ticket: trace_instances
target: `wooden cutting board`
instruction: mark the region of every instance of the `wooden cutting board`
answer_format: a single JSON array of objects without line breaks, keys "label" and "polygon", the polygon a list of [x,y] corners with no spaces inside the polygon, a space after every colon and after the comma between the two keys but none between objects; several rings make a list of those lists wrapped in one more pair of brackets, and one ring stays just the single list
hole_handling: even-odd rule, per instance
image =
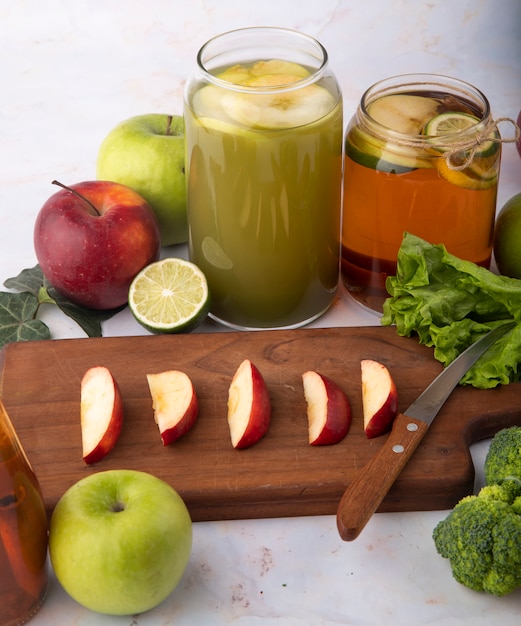
[{"label": "wooden cutting board", "polygon": [[[183,496],[194,521],[333,514],[344,489],[355,473],[380,448],[386,436],[368,441],[362,427],[360,361],[363,357],[379,360],[389,368],[399,392],[399,409],[404,410],[442,369],[427,347],[419,345],[416,338],[400,338],[393,327],[367,327],[155,336],[64,340],[9,344],[0,353],[0,393],[39,479],[49,514],[65,490],[78,480],[94,472],[126,467],[150,472],[170,483]],[[458,387],[452,394],[378,511],[436,510],[450,508],[473,488],[474,471],[468,445],[505,427],[521,423],[521,389],[518,383],[491,390]],[[81,379],[87,368],[96,365],[107,365],[120,383],[125,405],[125,421],[122,434],[114,450],[97,465],[86,466],[82,460],[79,412]],[[264,375],[272,397],[272,424],[267,435],[255,446],[241,451],[232,449],[227,423],[227,390],[235,370],[245,357],[253,361]],[[354,416],[349,434],[340,444],[313,448],[307,441],[307,417],[301,377],[306,369],[314,369],[334,379],[349,395]],[[179,368],[191,377],[200,401],[199,419],[193,430],[169,447],[163,447],[154,418],[145,374]]]}]

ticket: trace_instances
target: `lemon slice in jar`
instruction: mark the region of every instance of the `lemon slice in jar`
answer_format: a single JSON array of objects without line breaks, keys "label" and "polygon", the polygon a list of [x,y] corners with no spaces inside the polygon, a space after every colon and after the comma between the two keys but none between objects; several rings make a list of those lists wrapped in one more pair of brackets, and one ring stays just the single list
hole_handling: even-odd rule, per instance
[{"label": "lemon slice in jar", "polygon": [[452,169],[449,165],[445,156],[440,156],[436,161],[438,173],[445,179],[456,186],[474,190],[483,190],[488,189],[497,184],[498,177],[497,170],[493,167],[487,170],[483,170],[476,162],[472,162],[468,167],[463,170]]}]

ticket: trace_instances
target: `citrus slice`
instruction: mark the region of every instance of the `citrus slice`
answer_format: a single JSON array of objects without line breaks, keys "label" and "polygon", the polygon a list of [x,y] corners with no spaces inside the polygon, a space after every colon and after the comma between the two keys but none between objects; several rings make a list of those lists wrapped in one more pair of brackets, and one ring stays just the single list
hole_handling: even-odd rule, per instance
[{"label": "citrus slice", "polygon": [[460,132],[476,125],[480,121],[476,116],[462,112],[444,112],[430,119],[425,125],[424,134],[431,136],[441,136]]},{"label": "citrus slice", "polygon": [[450,168],[445,157],[439,157],[436,161],[438,172],[442,177],[458,187],[475,190],[485,190],[497,184],[497,172],[495,168],[485,171],[478,169],[476,164],[472,164],[463,170],[456,170]]},{"label": "citrus slice", "polygon": [[206,278],[201,270],[191,262],[178,258],[167,258],[148,265],[135,277],[130,286],[128,301],[130,310],[138,322],[149,331],[156,333],[170,333],[189,332],[201,323],[207,315],[209,307],[209,293]]},{"label": "citrus slice", "polygon": [[355,126],[347,134],[345,145],[346,154],[354,161],[366,167],[380,171],[399,174],[419,168],[429,168],[434,167],[434,160],[430,154],[426,154],[424,150],[408,146],[399,145],[387,142],[374,136]]},{"label": "citrus slice", "polygon": [[[459,133],[475,126],[480,122],[479,118],[471,114],[462,112],[446,112],[438,115],[429,120],[425,125],[423,130],[423,134],[430,137],[442,137]],[[485,141],[479,145],[473,156],[480,158],[491,156],[497,152],[499,148],[499,135],[497,130],[493,130]]]},{"label": "citrus slice", "polygon": [[[382,150],[363,150],[360,148],[347,137],[345,144],[345,153],[352,161],[370,169],[372,169],[383,172],[397,174],[409,172],[416,168],[389,162],[382,158]],[[377,151],[377,154],[372,153]]]}]

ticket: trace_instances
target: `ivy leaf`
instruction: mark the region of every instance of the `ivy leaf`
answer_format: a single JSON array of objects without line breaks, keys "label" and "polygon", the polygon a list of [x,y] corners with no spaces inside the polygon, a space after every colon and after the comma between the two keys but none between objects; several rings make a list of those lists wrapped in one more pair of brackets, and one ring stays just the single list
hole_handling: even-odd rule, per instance
[{"label": "ivy leaf", "polygon": [[7,288],[21,293],[0,292],[0,347],[6,343],[16,341],[23,341],[50,338],[50,331],[44,323],[36,319],[39,306],[43,304],[49,304],[57,306],[63,313],[75,321],[89,337],[102,337],[101,323],[123,309],[125,305],[116,309],[99,311],[78,306],[57,292],[46,279],[39,265],[22,270],[18,276],[6,279],[3,285]]},{"label": "ivy leaf", "polygon": [[50,338],[50,332],[46,324],[39,320],[35,319],[39,304],[38,298],[34,293],[26,292],[19,293],[0,292],[0,347],[11,342],[15,342],[48,339]]},{"label": "ivy leaf", "polygon": [[124,308],[124,306],[117,309],[105,310],[94,310],[81,307],[71,302],[59,293],[45,280],[44,285],[48,294],[63,313],[72,319],[81,327],[88,337],[102,337],[102,331],[101,322],[111,317],[116,313]]},{"label": "ivy leaf", "polygon": [[21,292],[28,292],[33,294],[38,297],[40,289],[44,283],[44,278],[43,273],[39,265],[37,265],[32,268],[23,270],[17,277],[9,278],[4,282],[4,286],[10,289]]}]

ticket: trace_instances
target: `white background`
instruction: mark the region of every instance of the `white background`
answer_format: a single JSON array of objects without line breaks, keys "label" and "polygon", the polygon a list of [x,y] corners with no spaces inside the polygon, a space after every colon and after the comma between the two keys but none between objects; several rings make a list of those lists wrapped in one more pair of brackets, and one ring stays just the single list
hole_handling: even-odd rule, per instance
[{"label": "white background", "polygon": [[[488,96],[495,117],[516,117],[521,107],[521,3],[517,0],[323,0],[319,2],[272,0],[150,0],[144,1],[92,0],[0,0],[0,62],[2,83],[0,118],[0,281],[36,264],[31,232],[38,209],[56,189],[49,184],[55,177],[68,184],[94,178],[97,149],[112,126],[130,116],[152,112],[181,114],[183,86],[200,46],[212,36],[229,29],[255,25],[285,26],[316,36],[326,47],[344,95],[346,123],[364,90],[380,78],[408,72],[437,72],[470,81]],[[453,582],[448,563],[436,555],[431,537],[432,529],[447,512],[376,514],[358,540],[346,544],[338,538],[334,517],[262,520],[194,524],[193,558],[179,587],[161,607],[136,618],[114,618],[92,614],[69,599],[55,580],[51,586],[47,603],[33,621],[35,625],[169,624],[306,625],[460,625],[520,624],[521,593],[498,599],[473,592]],[[330,312],[315,325],[366,325],[379,323],[342,293]],[[512,144],[505,145],[498,207],[521,188],[521,161]],[[74,323],[51,311],[42,313],[56,338],[82,336]],[[144,334],[125,311],[106,324],[105,335]],[[478,470],[487,446],[474,446]],[[185,255],[183,246],[162,251],[164,255]],[[209,324],[199,330],[216,330]]]}]

